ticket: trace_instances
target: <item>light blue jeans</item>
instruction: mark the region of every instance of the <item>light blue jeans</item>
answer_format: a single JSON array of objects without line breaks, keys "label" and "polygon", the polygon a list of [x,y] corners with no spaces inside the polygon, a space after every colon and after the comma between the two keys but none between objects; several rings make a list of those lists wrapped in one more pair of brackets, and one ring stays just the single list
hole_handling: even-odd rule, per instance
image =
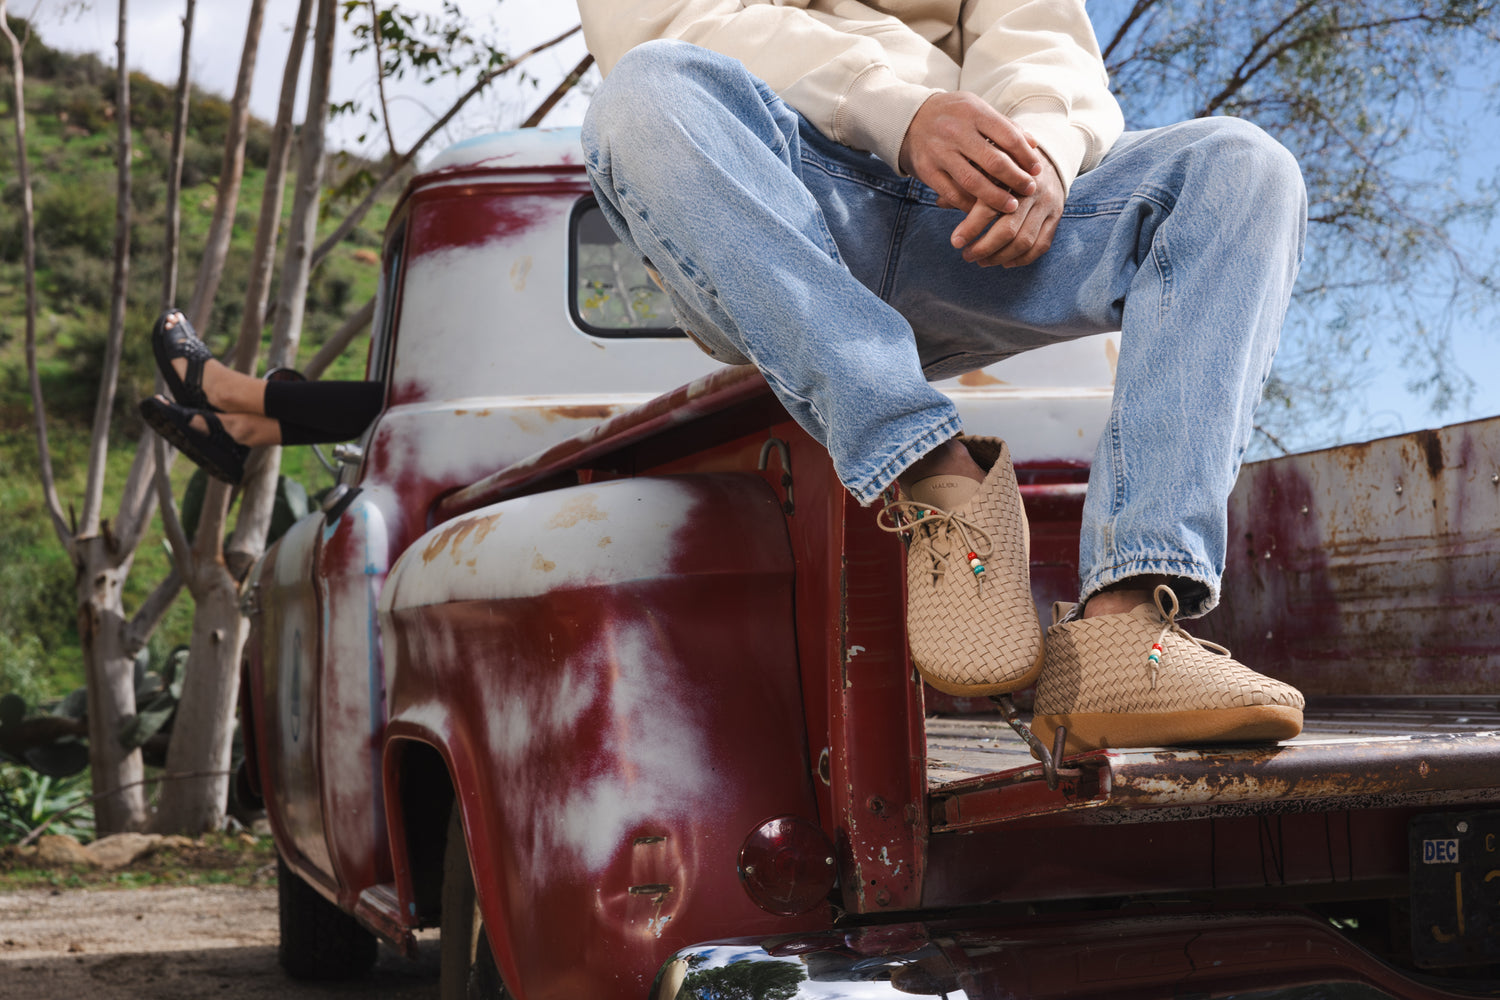
[{"label": "light blue jeans", "polygon": [[1200,614],[1217,604],[1226,548],[1226,502],[1252,431],[1252,417],[1272,361],[1302,253],[1307,203],[1300,172],[1290,153],[1251,124],[1217,117],[1122,136],[1098,167],[1076,178],[1050,251],[1024,269],[982,268],[965,262],[948,240],[962,213],[937,207],[934,191],[874,158],[826,139],[737,61],[685,43],[656,40],[623,57],[593,100],[583,131],[586,163],[602,209],[622,240],[658,269],[683,323],[721,361],[756,364],[794,419],[829,450],[840,479],[861,502],[870,503],[912,462],[962,429],[953,402],[928,384],[1051,343],[1115,329],[1123,333],[1111,414],[1096,451],[1082,521],[1080,568],[1083,598],[1127,578],[1158,573],[1180,578],[1184,612]]}]

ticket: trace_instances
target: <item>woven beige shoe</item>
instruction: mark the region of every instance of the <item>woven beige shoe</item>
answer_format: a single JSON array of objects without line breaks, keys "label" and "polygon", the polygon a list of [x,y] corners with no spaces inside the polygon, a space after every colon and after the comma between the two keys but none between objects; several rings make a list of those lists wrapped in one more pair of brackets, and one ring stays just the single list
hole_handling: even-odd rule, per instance
[{"label": "woven beige shoe", "polygon": [[[945,693],[967,697],[1008,693],[1033,684],[1042,666],[1042,632],[1029,586],[1029,531],[1006,443],[995,438],[961,437],[978,466],[989,470],[982,484],[947,476],[917,483],[912,498],[892,503],[881,512],[880,523],[885,530],[907,535],[908,640],[914,664],[928,684]],[[950,507],[937,502],[945,495],[954,497]]]},{"label": "woven beige shoe", "polygon": [[1234,660],[1223,646],[1192,637],[1174,620],[1180,606],[1170,587],[1158,585],[1150,602],[1123,613],[1068,621],[1073,605],[1054,607],[1055,624],[1048,630],[1045,665],[1037,686],[1032,730],[1049,747],[1059,726],[1067,726],[1067,752],[1106,747],[1142,747],[1225,742],[1269,742],[1293,738],[1301,731],[1304,698],[1295,688],[1255,672]]}]

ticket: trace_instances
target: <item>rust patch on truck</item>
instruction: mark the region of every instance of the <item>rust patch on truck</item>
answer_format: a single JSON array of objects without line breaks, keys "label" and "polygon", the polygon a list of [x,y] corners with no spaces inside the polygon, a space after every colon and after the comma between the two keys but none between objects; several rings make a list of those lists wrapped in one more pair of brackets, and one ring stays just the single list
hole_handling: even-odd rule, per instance
[{"label": "rust patch on truck", "polygon": [[539,411],[543,418],[550,421],[556,419],[587,420],[585,419],[602,420],[607,419],[615,415],[619,408],[611,405],[603,404],[594,405],[569,405],[546,407]]},{"label": "rust patch on truck", "polygon": [[582,521],[603,521],[608,519],[608,514],[598,509],[593,495],[585,495],[566,502],[547,523],[547,528],[572,528]]},{"label": "rust patch on truck", "polygon": [[502,516],[498,513],[469,519],[451,524],[435,535],[422,552],[423,564],[429,564],[445,550],[451,547],[452,555],[455,565],[460,564],[462,557],[461,549],[467,539],[473,535],[471,544],[477,546],[493,529]]},{"label": "rust patch on truck", "polygon": [[1442,471],[1445,466],[1445,457],[1441,437],[1437,431],[1429,429],[1415,432],[1414,439],[1424,455],[1430,476],[1437,477]]}]

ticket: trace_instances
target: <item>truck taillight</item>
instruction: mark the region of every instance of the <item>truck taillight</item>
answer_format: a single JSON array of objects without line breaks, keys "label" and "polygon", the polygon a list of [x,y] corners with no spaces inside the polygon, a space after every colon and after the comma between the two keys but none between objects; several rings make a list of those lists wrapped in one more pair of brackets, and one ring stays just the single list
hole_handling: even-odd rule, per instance
[{"label": "truck taillight", "polygon": [[738,870],[742,884],[753,902],[764,910],[779,915],[789,916],[806,912],[827,898],[836,881],[837,871],[832,845],[819,827],[808,820],[793,816],[783,816],[768,820],[748,835],[740,852]]}]

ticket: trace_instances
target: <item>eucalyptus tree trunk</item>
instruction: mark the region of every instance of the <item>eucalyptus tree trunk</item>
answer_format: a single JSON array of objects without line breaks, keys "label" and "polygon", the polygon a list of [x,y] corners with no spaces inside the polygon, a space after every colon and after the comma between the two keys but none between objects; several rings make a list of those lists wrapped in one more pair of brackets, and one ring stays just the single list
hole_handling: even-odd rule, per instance
[{"label": "eucalyptus tree trunk", "polygon": [[96,797],[95,822],[101,834],[139,828],[147,818],[140,751],[124,749],[118,737],[125,721],[135,714],[132,659],[124,651],[123,585],[135,548],[123,549],[102,515],[109,437],[122,351],[130,264],[131,194],[131,108],[127,54],[128,2],[119,0],[117,33],[116,154],[117,170],[116,217],[110,315],[103,370],[92,429],[82,518],[72,541],[79,628],[87,684],[92,785]]},{"label": "eucalyptus tree trunk", "polygon": [[[248,626],[238,607],[238,587],[249,562],[225,560],[222,544],[229,494],[224,484],[212,483],[206,494],[200,523],[185,575],[196,602],[187,673],[167,759],[168,774],[187,776],[163,785],[155,827],[164,832],[198,833],[221,825],[224,819],[240,658]],[[277,325],[278,343],[286,320],[300,321],[307,285],[307,258],[312,234],[300,235],[316,223],[323,162],[323,139],[336,28],[336,0],[318,0],[313,62],[307,108],[301,134],[297,191]],[[291,134],[290,121],[311,1],[302,2],[283,79],[282,102],[274,138],[282,147],[273,148],[246,311],[246,329],[253,321],[257,339],[265,306],[284,173],[273,168],[285,162]],[[277,481],[280,449],[262,449],[249,464],[240,520],[253,509],[268,523]],[[254,350],[235,352],[237,365],[253,371]],[[261,527],[259,548],[263,548],[265,528]],[[290,356],[296,356],[294,331]],[[239,347],[246,347],[243,327]]]}]

